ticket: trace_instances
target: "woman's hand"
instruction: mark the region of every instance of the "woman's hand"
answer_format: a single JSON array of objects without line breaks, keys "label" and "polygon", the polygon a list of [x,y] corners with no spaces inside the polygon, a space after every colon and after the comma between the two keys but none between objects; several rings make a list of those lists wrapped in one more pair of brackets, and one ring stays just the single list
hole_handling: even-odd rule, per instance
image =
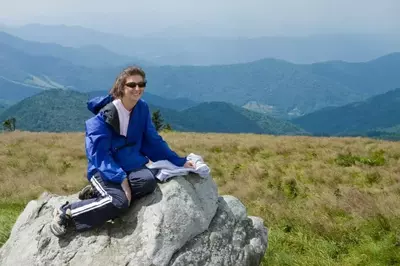
[{"label": "woman's hand", "polygon": [[191,161],[186,161],[186,163],[184,165],[185,168],[195,168],[195,166],[193,162]]},{"label": "woman's hand", "polygon": [[126,198],[127,196],[129,206],[130,206],[131,198],[131,190],[130,186],[128,182],[128,178],[125,178],[122,183],[121,185],[124,192],[125,192]]}]

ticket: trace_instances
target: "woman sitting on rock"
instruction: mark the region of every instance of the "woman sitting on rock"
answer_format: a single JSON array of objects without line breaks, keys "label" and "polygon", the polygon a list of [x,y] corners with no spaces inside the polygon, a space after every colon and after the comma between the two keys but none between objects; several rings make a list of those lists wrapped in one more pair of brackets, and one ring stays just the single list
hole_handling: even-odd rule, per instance
[{"label": "woman sitting on rock", "polygon": [[145,72],[139,67],[129,67],[120,74],[109,94],[104,97],[96,97],[88,102],[88,109],[96,115],[85,122],[86,133],[85,138],[86,155],[88,162],[87,177],[95,191],[95,197],[71,203],[68,202],[55,211],[50,227],[53,234],[59,237],[65,235],[69,228],[74,228],[78,231],[84,231],[102,225],[107,221],[117,217],[127,210],[131,202],[153,192],[157,184],[155,176],[155,170],[147,168],[146,164],[150,161],[167,160],[178,167],[193,168],[193,163],[187,160],[187,158],[178,156],[159,135],[152,122],[149,107],[141,98],[146,86]]}]

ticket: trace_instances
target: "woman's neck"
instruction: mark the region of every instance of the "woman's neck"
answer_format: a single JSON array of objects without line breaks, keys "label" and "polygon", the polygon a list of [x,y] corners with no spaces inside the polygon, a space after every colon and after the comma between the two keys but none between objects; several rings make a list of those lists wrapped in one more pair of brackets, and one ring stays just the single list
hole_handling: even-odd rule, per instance
[{"label": "woman's neck", "polygon": [[125,99],[121,98],[121,102],[127,111],[131,112],[135,105],[136,105],[137,101],[133,102],[129,101]]}]

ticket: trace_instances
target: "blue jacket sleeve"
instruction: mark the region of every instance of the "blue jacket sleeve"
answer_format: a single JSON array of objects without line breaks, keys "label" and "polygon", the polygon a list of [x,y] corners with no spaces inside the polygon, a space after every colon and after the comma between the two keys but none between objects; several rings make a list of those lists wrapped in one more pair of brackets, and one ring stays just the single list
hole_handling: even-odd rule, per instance
[{"label": "blue jacket sleeve", "polygon": [[141,150],[143,154],[147,156],[151,161],[166,160],[170,161],[172,163],[177,166],[182,167],[185,163],[187,159],[179,156],[173,151],[170,148],[163,138],[159,135],[152,121],[149,109],[147,106],[145,129],[144,133],[142,146]]},{"label": "blue jacket sleeve", "polygon": [[110,151],[111,143],[111,132],[103,120],[97,116],[87,122],[86,125],[85,146],[86,150],[86,154],[89,162],[96,170],[100,172],[101,176],[107,180],[114,183],[121,183],[125,179],[127,175],[125,171],[118,165],[117,165],[112,156]]}]

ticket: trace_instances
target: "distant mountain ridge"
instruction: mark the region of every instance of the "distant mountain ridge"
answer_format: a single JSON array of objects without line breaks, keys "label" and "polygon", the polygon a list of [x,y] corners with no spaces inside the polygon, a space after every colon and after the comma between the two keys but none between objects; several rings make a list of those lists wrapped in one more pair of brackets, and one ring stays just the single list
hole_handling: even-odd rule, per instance
[{"label": "distant mountain ridge", "polygon": [[291,122],[303,128],[307,131],[316,135],[367,135],[371,132],[377,133],[377,131],[385,132],[396,132],[392,129],[398,129],[400,125],[400,87],[383,94],[372,97],[364,101],[349,104],[339,107],[323,109],[298,118],[293,119]]},{"label": "distant mountain ridge", "polygon": [[[265,110],[260,106],[266,106],[270,109],[268,113],[277,117],[286,119],[304,115],[329,106],[341,106],[352,102],[365,100],[369,97],[379,94],[400,86],[400,75],[396,72],[400,67],[400,53],[394,53],[363,63],[329,62],[306,65],[294,64],[282,60],[272,59],[263,59],[247,63],[228,65],[202,66],[145,66],[148,82],[147,92],[167,99],[189,99],[194,102],[225,102],[241,106],[258,111]],[[107,90],[112,87],[113,83],[123,67],[115,67],[93,68],[75,65],[64,59],[48,55],[34,56],[5,44],[0,43],[0,72],[3,78],[15,84],[21,83],[45,89],[54,88],[72,89],[83,92],[102,90]],[[0,95],[0,100],[10,100],[4,96]]]},{"label": "distant mountain ridge", "polygon": [[103,46],[112,51],[145,59],[159,65],[212,65],[244,63],[264,58],[276,58],[295,63],[306,64],[324,61],[339,60],[356,62],[361,61],[367,61],[382,55],[400,51],[400,35],[346,34],[339,34],[292,37],[270,36],[250,38],[240,37],[236,38],[208,37],[187,37],[183,34],[179,34],[180,37],[172,36],[168,31],[147,37],[135,37],[123,36],[112,33],[106,33],[78,26],[29,24],[19,27],[3,27],[4,31],[28,40],[50,42],[75,47],[80,47],[94,44]]},{"label": "distant mountain ridge", "polygon": [[16,130],[34,131],[67,132],[84,131],[84,121],[89,118],[91,114],[84,103],[85,96],[86,95],[69,90],[60,90],[53,89],[49,90],[40,92],[40,93],[25,99],[10,107],[0,114],[0,121],[4,121],[12,117],[16,118]]},{"label": "distant mountain ridge", "polygon": [[0,43],[10,46],[27,54],[34,56],[50,56],[59,58],[67,61],[73,64],[92,68],[116,66],[120,66],[130,64],[136,64],[145,66],[151,64],[144,60],[125,55],[118,54],[110,51],[99,45],[93,45],[76,48],[72,47],[66,47],[59,44],[29,41],[21,39],[0,30]]},{"label": "distant mountain ridge", "polygon": [[[371,96],[371,93],[376,95],[400,86],[398,78],[399,76],[398,68],[400,65],[400,52],[384,55],[364,63],[360,62],[356,63],[351,63],[340,61],[317,63],[309,65],[309,71],[315,74],[326,77],[332,80],[337,80],[341,85],[347,86],[360,93]],[[382,86],[384,86],[385,90],[382,90]]]},{"label": "distant mountain ridge", "polygon": [[26,98],[34,95],[42,91],[44,89],[42,88],[31,85],[20,83],[11,82],[10,80],[5,79],[0,76],[0,103],[3,102],[7,102],[11,104],[15,103]]},{"label": "distant mountain ridge", "polygon": [[[285,121],[281,121],[258,113],[254,113],[239,107],[234,107],[233,105],[225,103],[201,103],[199,105],[180,111],[170,109],[149,104],[150,111],[160,110],[165,122],[171,124],[172,128],[179,131],[209,132],[240,133],[277,134],[306,134],[303,130]],[[50,131],[55,132],[84,131],[84,121],[93,115],[86,109],[86,103],[90,96],[86,93],[82,93],[70,90],[51,89],[43,91],[38,94],[25,99],[3,111],[0,115],[0,121],[3,121],[11,117],[15,117],[17,122],[17,129],[31,131]]]},{"label": "distant mountain ridge", "polygon": [[[115,77],[111,78],[111,75],[117,75],[118,68],[91,68],[75,65],[66,60],[57,57],[46,55],[34,56],[0,42],[0,71],[2,78],[15,83],[23,83],[27,85],[31,85],[45,89],[50,88],[70,88],[72,89],[79,88],[84,91],[100,89],[107,84],[110,88]],[[92,83],[99,84],[104,84],[100,88],[90,87]],[[107,79],[107,73],[110,77]]]},{"label": "distant mountain ridge", "polygon": [[259,104],[270,106],[272,113],[280,113],[282,117],[291,117],[300,116],[328,106],[340,106],[351,102],[363,100],[374,95],[380,94],[400,85],[400,75],[395,71],[400,68],[400,53],[395,53],[364,63],[353,63],[335,62],[317,63],[310,65],[300,65],[274,59],[265,59],[243,64],[201,67],[189,66],[174,67],[168,66],[148,68],[149,76],[153,76],[154,89],[153,93],[168,98],[187,97],[199,102],[210,101],[221,101],[243,106],[251,102],[255,102]]}]

